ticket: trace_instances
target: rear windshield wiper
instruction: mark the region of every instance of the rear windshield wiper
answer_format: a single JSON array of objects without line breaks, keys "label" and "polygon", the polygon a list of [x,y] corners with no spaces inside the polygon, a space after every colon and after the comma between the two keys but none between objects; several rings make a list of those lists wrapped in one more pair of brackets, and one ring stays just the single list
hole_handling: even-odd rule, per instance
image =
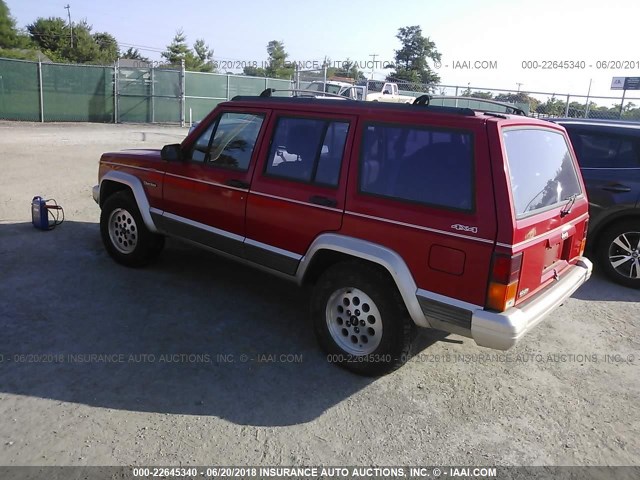
[{"label": "rear windshield wiper", "polygon": [[578,194],[574,194],[564,199],[568,201],[567,202],[560,212],[560,217],[562,218],[569,214],[578,196]]}]

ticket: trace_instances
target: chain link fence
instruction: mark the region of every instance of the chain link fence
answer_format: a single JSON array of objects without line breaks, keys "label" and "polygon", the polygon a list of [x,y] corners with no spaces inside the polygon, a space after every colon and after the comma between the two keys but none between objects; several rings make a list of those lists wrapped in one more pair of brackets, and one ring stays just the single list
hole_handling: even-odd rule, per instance
[{"label": "chain link fence", "polygon": [[[298,71],[293,79],[287,80],[227,74],[189,72],[180,67],[172,68],[139,68],[124,66],[97,66],[42,63],[0,58],[0,119],[45,122],[52,121],[150,123],[174,123],[185,124],[200,120],[219,103],[230,99],[237,95],[257,95],[267,88],[281,90],[319,88],[336,94],[342,86],[357,85],[358,99],[365,98],[368,92],[380,92],[386,80],[356,80],[345,78],[328,78],[326,69]],[[640,98],[623,95],[606,97],[544,92],[530,92],[470,86],[430,85],[389,79],[398,85],[400,96],[415,97],[425,94],[454,97],[449,99],[432,99],[435,104],[483,109],[482,99],[491,100],[514,105],[532,116],[541,118],[564,117],[624,120],[640,122]],[[288,96],[289,92],[284,91],[274,94]]]},{"label": "chain link fence", "polygon": [[[625,92],[620,92],[619,96],[598,96],[551,92],[525,91],[468,86],[442,85],[435,85],[432,91],[432,95],[485,99],[497,101],[513,105],[525,111],[528,115],[539,118],[556,118],[563,117],[629,121],[640,122],[640,98],[629,91]],[[462,100],[458,100],[458,106],[469,106]]]},{"label": "chain link fence", "polygon": [[0,119],[43,122],[59,121],[121,123],[177,123],[184,124],[200,120],[219,103],[230,99],[237,95],[259,95],[265,88],[290,89],[293,83],[288,80],[186,71],[182,68],[173,69],[157,68],[140,68],[124,66],[98,66],[42,63],[8,59],[0,59]]},{"label": "chain link fence", "polygon": [[75,121],[108,122],[113,120],[114,99],[113,86],[113,68],[108,67],[38,63],[15,60],[0,60],[0,118],[8,120],[43,121]]}]

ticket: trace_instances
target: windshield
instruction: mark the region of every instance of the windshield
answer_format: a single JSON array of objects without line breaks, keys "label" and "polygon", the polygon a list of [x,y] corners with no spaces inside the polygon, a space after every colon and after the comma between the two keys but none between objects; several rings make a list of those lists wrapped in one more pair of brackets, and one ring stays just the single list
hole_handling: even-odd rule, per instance
[{"label": "windshield", "polygon": [[384,83],[379,81],[370,81],[367,83],[367,87],[368,91],[373,92],[382,92],[382,89],[384,85]]},{"label": "windshield", "polygon": [[580,185],[572,158],[564,135],[558,132],[539,128],[518,128],[503,130],[503,136],[509,169],[513,200],[517,217],[524,217],[538,210],[543,209],[562,203],[577,194],[581,193]]},{"label": "windshield", "polygon": [[322,92],[323,90],[323,84],[320,82],[311,82],[306,88],[306,90],[309,90]]}]

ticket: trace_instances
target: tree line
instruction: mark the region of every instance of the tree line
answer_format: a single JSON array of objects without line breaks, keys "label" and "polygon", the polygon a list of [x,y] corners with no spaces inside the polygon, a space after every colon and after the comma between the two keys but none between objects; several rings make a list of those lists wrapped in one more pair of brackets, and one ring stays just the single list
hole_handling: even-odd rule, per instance
[{"label": "tree line", "polygon": [[575,101],[567,102],[552,95],[544,103],[527,92],[507,93],[494,94],[488,91],[472,91],[468,88],[462,92],[462,96],[473,98],[493,100],[500,102],[512,104],[528,104],[530,111],[543,116],[581,118],[609,119],[640,120],[640,108],[632,102],[626,102],[621,110],[620,102],[610,107],[604,106],[599,106],[591,100],[588,105]]},{"label": "tree line", "polygon": [[[122,53],[115,37],[107,32],[93,32],[93,26],[86,20],[70,23],[60,17],[38,18],[22,31],[18,29],[4,0],[0,0],[0,57],[38,60],[38,52],[55,62],[98,64],[112,64],[119,58],[149,61],[137,48],[130,47]],[[403,46],[396,52],[394,70],[388,77],[397,79],[430,84],[438,83],[440,79],[429,66],[428,60],[439,61],[441,56],[432,40],[423,36],[419,25],[400,28],[396,36]],[[214,50],[202,39],[196,39],[193,45],[189,45],[185,32],[180,28],[161,55],[167,65],[180,65],[183,60],[188,71],[217,72],[216,65],[213,59]],[[290,79],[295,72],[283,41],[273,40],[266,45],[267,59],[258,66],[246,66],[242,72],[246,75]],[[364,79],[365,75],[355,62],[347,59],[338,67],[327,67],[327,77],[342,77],[358,80]],[[325,64],[332,64],[329,58],[325,57]]]},{"label": "tree line", "polygon": [[[119,58],[138,60],[144,62],[150,61],[136,48],[130,47],[123,52],[114,36],[106,32],[93,32],[93,26],[85,20],[71,24],[61,17],[38,18],[23,30],[19,30],[4,0],[0,0],[0,57],[38,60],[38,51],[55,62],[98,64],[112,64]],[[393,70],[387,77],[388,81],[406,82],[414,87],[405,88],[428,92],[440,82],[440,76],[430,67],[433,63],[440,62],[442,57],[434,41],[424,35],[420,27],[415,25],[399,28],[396,37],[401,47],[395,51],[394,61],[390,66]],[[180,28],[161,55],[167,65],[180,65],[183,60],[187,71],[217,72],[216,64],[213,59],[214,51],[201,37],[189,46],[185,32]],[[271,40],[266,46],[266,61],[257,66],[244,66],[243,75],[287,79],[292,78],[296,71],[282,40]],[[544,103],[525,92],[496,94],[468,89],[461,95],[470,97],[490,99],[508,103],[527,103],[531,111],[541,115],[564,116],[567,111],[566,102],[553,96]],[[358,63],[346,58],[337,68],[329,57],[325,57],[323,63],[326,67],[327,78],[341,77],[357,81],[366,79],[366,73],[359,69]],[[588,116],[594,118],[618,118],[621,106],[606,107],[590,102]],[[640,120],[640,108],[629,101],[623,108],[620,117],[626,119]],[[585,114],[585,105],[574,101],[569,103],[568,110],[569,116],[580,117]]]}]

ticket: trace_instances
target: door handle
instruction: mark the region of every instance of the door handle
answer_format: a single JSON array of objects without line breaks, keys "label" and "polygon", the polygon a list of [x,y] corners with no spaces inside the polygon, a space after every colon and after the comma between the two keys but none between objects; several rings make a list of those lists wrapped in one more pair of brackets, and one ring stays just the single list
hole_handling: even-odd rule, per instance
[{"label": "door handle", "polygon": [[225,182],[226,185],[242,189],[248,189],[250,185],[246,182],[236,179],[230,179]]},{"label": "door handle", "polygon": [[316,196],[314,196],[310,197],[309,201],[312,203],[328,207],[335,207],[337,204],[336,200],[327,197],[314,195]]},{"label": "door handle", "polygon": [[618,193],[623,193],[630,192],[631,188],[624,185],[618,184],[614,184],[612,185],[608,185],[601,187],[603,190]]}]

